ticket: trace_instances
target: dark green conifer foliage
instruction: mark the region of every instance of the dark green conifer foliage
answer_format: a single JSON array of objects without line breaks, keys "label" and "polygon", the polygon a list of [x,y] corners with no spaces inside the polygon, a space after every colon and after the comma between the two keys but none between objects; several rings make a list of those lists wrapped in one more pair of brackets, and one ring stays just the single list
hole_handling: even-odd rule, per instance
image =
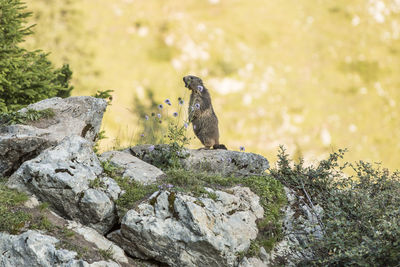
[{"label": "dark green conifer foliage", "polygon": [[68,84],[72,74],[67,64],[58,69],[54,68],[52,64],[47,58],[47,54],[40,50],[33,51],[29,51],[18,46],[23,41],[26,35],[32,34],[31,26],[25,28],[26,19],[32,14],[29,12],[24,12],[25,7],[20,0],[0,0],[0,112],[6,112],[19,109],[29,104],[48,98],[56,96],[65,97],[69,96],[73,87]]}]

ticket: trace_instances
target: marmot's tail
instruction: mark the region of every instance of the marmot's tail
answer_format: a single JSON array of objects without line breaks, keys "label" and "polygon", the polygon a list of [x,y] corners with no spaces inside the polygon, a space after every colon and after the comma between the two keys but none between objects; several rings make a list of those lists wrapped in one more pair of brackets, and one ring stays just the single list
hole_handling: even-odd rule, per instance
[{"label": "marmot's tail", "polygon": [[214,146],[213,144],[213,149],[222,149],[227,150],[227,147],[225,145],[221,144],[215,144]]}]

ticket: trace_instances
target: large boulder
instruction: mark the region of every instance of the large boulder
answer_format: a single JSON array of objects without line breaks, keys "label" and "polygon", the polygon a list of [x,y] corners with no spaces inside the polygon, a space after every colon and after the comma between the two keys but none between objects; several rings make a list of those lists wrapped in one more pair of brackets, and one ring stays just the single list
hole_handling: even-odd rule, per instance
[{"label": "large boulder", "polygon": [[138,182],[146,185],[156,183],[160,179],[164,178],[166,176],[165,173],[156,167],[143,161],[138,158],[131,155],[127,153],[119,151],[110,151],[102,154],[99,158],[102,161],[109,161],[118,168],[117,172],[123,177],[127,177]]},{"label": "large boulder", "polygon": [[9,176],[25,161],[36,157],[40,152],[49,147],[58,143],[67,136],[78,135],[84,138],[90,142],[94,142],[99,131],[104,112],[107,106],[106,100],[85,96],[78,97],[70,97],[65,99],[57,97],[44,100],[30,105],[18,112],[24,113],[30,110],[41,110],[50,109],[54,112],[54,116],[40,119],[36,121],[26,122],[27,125],[4,125],[0,127],[0,176]]},{"label": "large boulder", "polygon": [[[244,176],[259,175],[264,174],[265,170],[269,168],[269,163],[267,159],[262,156],[257,154],[226,150],[216,149],[218,150],[203,150],[185,149],[179,154],[181,164],[186,170],[203,171],[211,173],[218,173],[227,176],[233,175]],[[123,151],[133,155],[151,164],[157,162],[161,162],[163,157],[168,154],[170,149],[168,145],[139,145]]]},{"label": "large boulder", "polygon": [[104,99],[96,98],[88,96],[78,96],[62,99],[64,98],[57,97],[43,100],[39,102],[32,104],[25,108],[20,110],[19,112],[26,112],[30,109],[37,110],[52,109],[54,113],[54,116],[36,121],[30,122],[29,125],[40,129],[46,129],[49,133],[48,139],[60,142],[65,136],[78,135],[91,142],[94,142],[100,129],[103,116],[107,106],[107,101]]},{"label": "large boulder", "polygon": [[[69,219],[75,219],[94,228],[100,232],[105,233],[113,226],[116,221],[116,214],[114,201],[121,191],[115,181],[110,178],[98,178],[103,171],[99,161],[92,149],[91,143],[79,136],[66,137],[57,147],[47,149],[35,158],[22,164],[20,168],[11,176],[8,182],[9,187],[35,194],[42,201],[50,203],[61,215]],[[97,189],[94,185],[97,178],[100,185]]]},{"label": "large boulder", "polygon": [[51,267],[55,266],[76,267],[117,267],[120,265],[115,262],[111,261],[105,261],[95,262],[90,264],[84,260],[76,259],[77,252],[63,249],[57,249],[56,246],[59,240],[54,237],[42,234],[35,231],[30,230],[19,235],[12,235],[0,232],[0,266],[4,267],[27,266],[36,266]]},{"label": "large boulder", "polygon": [[214,196],[214,200],[208,197],[195,197],[181,193],[166,191],[159,191],[154,193],[149,200],[139,205],[137,210],[129,210],[122,220],[121,229],[107,236],[124,249],[128,254],[145,259],[154,259],[172,266],[235,266],[238,262],[238,254],[247,250],[250,245],[250,241],[256,238],[258,231],[256,224],[256,220],[263,217],[264,210],[259,204],[259,197],[245,187],[233,187],[226,192],[217,191],[207,188],[209,194]]}]

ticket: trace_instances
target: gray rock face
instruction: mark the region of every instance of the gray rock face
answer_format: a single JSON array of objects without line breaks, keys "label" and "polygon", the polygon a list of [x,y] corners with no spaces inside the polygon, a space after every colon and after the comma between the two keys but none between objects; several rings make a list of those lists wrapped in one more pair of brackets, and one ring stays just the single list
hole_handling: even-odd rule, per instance
[{"label": "gray rock face", "polygon": [[118,186],[111,178],[107,178],[109,184],[114,188],[110,191],[105,181],[106,188],[90,188],[90,182],[96,179],[102,172],[102,168],[96,156],[92,150],[91,143],[79,136],[66,137],[58,146],[46,150],[37,157],[22,164],[20,168],[11,176],[8,182],[9,187],[15,188],[35,194],[42,201],[48,202],[62,215],[70,219],[75,219],[85,224],[90,226],[103,233],[108,231],[116,221],[115,206],[112,200],[118,196]]},{"label": "gray rock face", "polygon": [[37,266],[50,267],[57,266],[74,267],[93,266],[115,267],[120,266],[116,263],[111,261],[103,261],[90,264],[86,261],[74,259],[78,254],[75,252],[62,249],[56,249],[55,245],[59,242],[56,238],[38,233],[38,232],[30,230],[19,235],[10,235],[6,233],[0,233],[0,259],[0,266],[6,267],[27,266]]},{"label": "gray rock face", "polygon": [[42,151],[47,148],[60,142],[64,137],[74,135],[82,136],[90,142],[94,141],[100,128],[103,115],[107,105],[105,100],[91,97],[82,96],[78,97],[71,97],[64,99],[57,97],[44,100],[26,107],[18,112],[25,112],[29,109],[42,110],[49,108],[53,110],[55,115],[51,118],[44,118],[34,122],[29,122],[28,125],[12,125],[0,127],[0,176],[6,176],[10,175],[25,161],[34,158]]},{"label": "gray rock face", "polygon": [[[4,132],[0,133],[0,176],[8,176],[19,167],[22,163],[35,157],[42,151],[48,147],[53,143],[48,140],[44,138],[39,136],[21,135],[13,135],[14,130],[18,126],[10,126],[4,130],[9,130],[9,132]],[[20,126],[21,128],[27,126]]]},{"label": "gray rock face", "polygon": [[84,226],[78,223],[73,221],[69,221],[68,228],[79,234],[83,236],[86,240],[95,244],[98,249],[107,250],[111,250],[111,258],[115,261],[120,263],[124,263],[128,264],[129,260],[122,249],[106,238],[93,229],[89,227]]},{"label": "gray rock face", "polygon": [[323,238],[323,231],[317,219],[323,216],[323,210],[319,205],[312,207],[309,206],[302,196],[297,196],[295,192],[285,187],[285,191],[288,201],[288,205],[284,208],[285,216],[283,221],[284,229],[284,239],[276,245],[270,253],[262,253],[261,258],[267,266],[283,265],[288,266],[296,266],[297,262],[303,259],[311,258],[314,255],[312,251],[304,249],[301,252],[295,249],[295,246],[307,244],[310,235],[318,239]]},{"label": "gray rock face", "polygon": [[30,125],[40,129],[46,129],[49,133],[49,139],[53,140],[60,141],[67,136],[78,135],[92,142],[94,141],[100,129],[103,116],[107,106],[106,100],[87,96],[76,96],[78,97],[61,98],[57,97],[44,100],[30,105],[26,108],[20,110],[20,112],[25,112],[29,109],[40,110],[51,108],[54,112],[55,116],[51,118],[30,123]]},{"label": "gray rock face", "polygon": [[[224,150],[196,150],[188,149],[183,151],[181,161],[182,165],[186,170],[203,171],[213,173],[218,173],[226,176],[233,175],[246,176],[263,174],[269,167],[269,163],[267,159],[260,155],[252,153]],[[129,152],[133,155],[153,165],[154,159],[165,156],[165,152],[169,149],[167,145],[157,145],[153,147],[149,145],[139,145],[124,151]]]},{"label": "gray rock face", "polygon": [[110,151],[104,153],[100,156],[100,160],[103,161],[109,160],[112,163],[121,169],[121,174],[123,177],[127,177],[143,184],[150,184],[155,183],[158,179],[162,179],[166,175],[162,171],[154,166],[147,163],[127,153],[118,151]]},{"label": "gray rock face", "polygon": [[263,208],[258,204],[259,198],[247,188],[241,187],[230,188],[229,193],[206,189],[217,196],[216,200],[204,197],[196,198],[185,194],[166,191],[159,191],[153,194],[149,201],[140,205],[137,210],[129,210],[122,221],[121,230],[113,233],[108,236],[130,254],[143,259],[155,259],[173,266],[237,266],[237,253],[245,251],[249,248],[251,240],[256,238],[258,231],[255,220],[263,216]]},{"label": "gray rock face", "polygon": [[268,265],[261,260],[261,259],[254,257],[250,258],[246,258],[246,256],[241,262],[238,267],[266,267],[271,266],[273,265]]}]

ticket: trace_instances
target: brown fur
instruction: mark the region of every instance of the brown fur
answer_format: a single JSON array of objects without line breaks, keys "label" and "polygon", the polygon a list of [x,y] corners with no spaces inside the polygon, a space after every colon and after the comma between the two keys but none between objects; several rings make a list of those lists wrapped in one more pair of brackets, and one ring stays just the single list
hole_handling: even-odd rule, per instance
[{"label": "brown fur", "polygon": [[203,84],[202,80],[198,77],[189,75],[184,77],[183,80],[187,88],[192,91],[191,93],[189,105],[189,122],[192,123],[194,132],[206,149],[210,149],[211,146],[215,149],[227,149],[225,145],[219,144],[219,139],[218,120],[216,115],[213,109],[211,101],[211,97],[207,88]]}]

